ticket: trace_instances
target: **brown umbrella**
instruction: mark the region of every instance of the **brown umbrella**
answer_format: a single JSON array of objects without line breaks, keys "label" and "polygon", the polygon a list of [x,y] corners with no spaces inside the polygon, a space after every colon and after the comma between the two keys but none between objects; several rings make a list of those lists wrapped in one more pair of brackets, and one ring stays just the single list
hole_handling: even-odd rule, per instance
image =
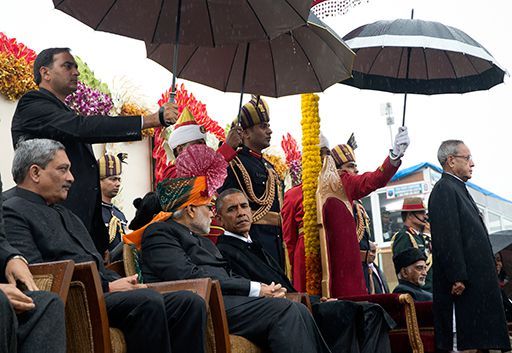
[{"label": "brown umbrella", "polygon": [[64,12],[96,30],[118,34],[152,43],[176,43],[179,37],[179,43],[206,46],[216,46],[224,44],[263,39],[273,39],[283,32],[299,27],[307,22],[311,0],[183,0],[98,0],[91,1],[79,0],[53,0],[55,8]]},{"label": "brown umbrella", "polygon": [[[310,5],[310,0],[187,0],[183,5],[182,0],[144,0],[143,4],[138,0],[97,0],[93,1],[73,0],[53,0],[55,8],[68,14],[96,30],[104,31],[146,41],[148,43],[174,43],[174,62],[177,61],[180,44],[211,46],[261,39],[271,39],[286,31],[296,28],[306,23]],[[173,74],[171,87],[174,91],[176,78]],[[174,101],[173,94],[170,101]],[[173,71],[177,71],[175,65]]]},{"label": "brown umbrella", "polygon": [[[176,76],[196,82],[227,92],[244,92],[267,96],[277,97],[307,92],[319,92],[351,76],[354,54],[337,35],[312,14],[307,24],[269,41],[258,41],[212,48],[195,46],[181,46],[177,62],[177,69],[173,71]],[[148,57],[172,71],[173,58],[174,52],[171,44],[147,44]]]}]

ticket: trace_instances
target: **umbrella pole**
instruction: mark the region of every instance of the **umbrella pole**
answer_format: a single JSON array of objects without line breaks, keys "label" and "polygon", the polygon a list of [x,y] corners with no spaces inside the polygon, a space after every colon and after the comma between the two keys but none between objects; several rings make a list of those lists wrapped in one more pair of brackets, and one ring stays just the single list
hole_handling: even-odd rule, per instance
[{"label": "umbrella pole", "polygon": [[175,42],[173,62],[172,79],[170,99],[170,102],[173,103],[175,102],[175,93],[176,89],[175,89],[177,74],[177,68],[179,49],[180,30],[181,12],[181,8],[182,0],[178,0],[178,5],[176,19],[176,25]]},{"label": "umbrella pole", "polygon": [[406,109],[407,101],[407,93],[405,93],[404,96],[403,111],[403,115],[402,126],[405,126]]},{"label": "umbrella pole", "polygon": [[245,83],[247,68],[248,57],[249,51],[250,43],[247,43],[245,52],[244,63],[243,74],[242,79],[241,92],[239,105],[238,120],[238,125],[242,124],[241,123],[241,112],[243,99]]},{"label": "umbrella pole", "polygon": [[[407,93],[404,94],[403,114],[402,126],[405,126],[406,109],[407,101]],[[411,52],[411,48],[409,47],[408,46],[407,63],[406,76],[406,80],[409,79],[409,69]],[[411,12],[411,19],[415,18],[414,17],[414,9],[412,9]]]}]

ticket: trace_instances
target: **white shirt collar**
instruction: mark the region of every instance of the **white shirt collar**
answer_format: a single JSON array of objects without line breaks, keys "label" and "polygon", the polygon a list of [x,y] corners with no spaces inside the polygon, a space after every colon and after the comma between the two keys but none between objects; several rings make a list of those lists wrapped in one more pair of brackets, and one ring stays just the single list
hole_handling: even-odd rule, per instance
[{"label": "white shirt collar", "polygon": [[444,171],[444,173],[448,174],[459,180],[465,184],[466,182],[465,183],[462,179],[455,175],[451,173]]},{"label": "white shirt collar", "polygon": [[247,237],[247,238],[243,236],[236,234],[233,233],[226,230],[224,231],[224,235],[233,237],[243,241],[247,243],[252,243],[252,239],[251,239],[249,234]]}]

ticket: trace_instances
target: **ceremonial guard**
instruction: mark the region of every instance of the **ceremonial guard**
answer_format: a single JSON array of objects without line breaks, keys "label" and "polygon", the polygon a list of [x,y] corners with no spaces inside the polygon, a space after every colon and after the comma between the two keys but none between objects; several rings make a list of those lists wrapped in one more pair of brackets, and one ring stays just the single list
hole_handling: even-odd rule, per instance
[{"label": "ceremonial guard", "polygon": [[[305,254],[304,241],[303,218],[304,216],[303,201],[302,182],[286,192],[284,196],[284,202],[281,213],[282,217],[283,240],[285,242],[291,267],[290,271],[293,287],[299,292],[306,292],[306,273]],[[325,136],[320,133],[320,151],[321,159],[330,154],[329,143]]]},{"label": "ceremonial guard", "polygon": [[419,249],[424,255],[426,259],[427,273],[426,282],[422,289],[427,291],[432,292],[432,279],[433,275],[431,245],[431,236],[426,231],[428,228],[428,222],[427,211],[421,198],[417,197],[404,198],[403,206],[401,212],[402,219],[404,223],[402,229],[395,234],[392,239],[392,254],[395,256],[411,248]]},{"label": "ceremonial guard", "polygon": [[[385,186],[400,167],[400,160],[409,144],[409,139],[406,127],[401,127],[395,138],[393,149],[380,167],[373,172],[367,172],[360,175],[358,171],[353,148],[350,144],[339,145],[332,149],[331,155],[336,165],[338,175],[334,176],[337,180],[338,186],[332,185],[333,171],[325,166],[323,170],[325,182],[321,181],[317,194],[321,215],[320,221],[329,249],[329,258],[321,261],[327,261],[329,273],[323,274],[330,297],[335,297],[367,294],[367,289],[361,265],[361,255],[359,244],[365,233],[365,215],[364,208],[354,201],[362,198],[381,187]],[[321,184],[330,183],[331,187]]]},{"label": "ceremonial guard", "polygon": [[126,232],[128,222],[122,211],[112,203],[112,199],[117,196],[120,190],[122,169],[122,164],[126,158],[126,154],[120,153],[116,155],[106,154],[99,158],[98,162],[102,200],[102,217],[109,234],[109,244],[108,249],[111,254],[111,260],[120,259],[121,251],[116,251],[117,255],[113,253],[114,249],[122,242],[122,239]]},{"label": "ceremonial guard", "polygon": [[242,135],[243,147],[237,151],[237,156],[229,162],[228,175],[224,184],[218,192],[231,188],[236,188],[242,190],[249,200],[254,222],[251,232],[251,236],[259,241],[263,247],[279,264],[284,270],[285,260],[282,237],[280,212],[283,200],[283,185],[272,164],[263,157],[262,150],[270,146],[272,131],[269,124],[269,112],[267,103],[260,97],[253,96],[251,100],[242,107],[240,115],[235,121],[235,126],[239,125],[243,130]]}]

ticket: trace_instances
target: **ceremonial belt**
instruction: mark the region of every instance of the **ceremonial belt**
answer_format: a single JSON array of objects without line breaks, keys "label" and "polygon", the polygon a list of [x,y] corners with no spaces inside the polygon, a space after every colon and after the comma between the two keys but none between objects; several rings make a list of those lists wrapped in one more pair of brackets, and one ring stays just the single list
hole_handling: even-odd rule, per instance
[{"label": "ceremonial belt", "polygon": [[281,218],[280,213],[271,211],[268,211],[262,218],[252,224],[266,225],[277,226],[281,227]]}]

